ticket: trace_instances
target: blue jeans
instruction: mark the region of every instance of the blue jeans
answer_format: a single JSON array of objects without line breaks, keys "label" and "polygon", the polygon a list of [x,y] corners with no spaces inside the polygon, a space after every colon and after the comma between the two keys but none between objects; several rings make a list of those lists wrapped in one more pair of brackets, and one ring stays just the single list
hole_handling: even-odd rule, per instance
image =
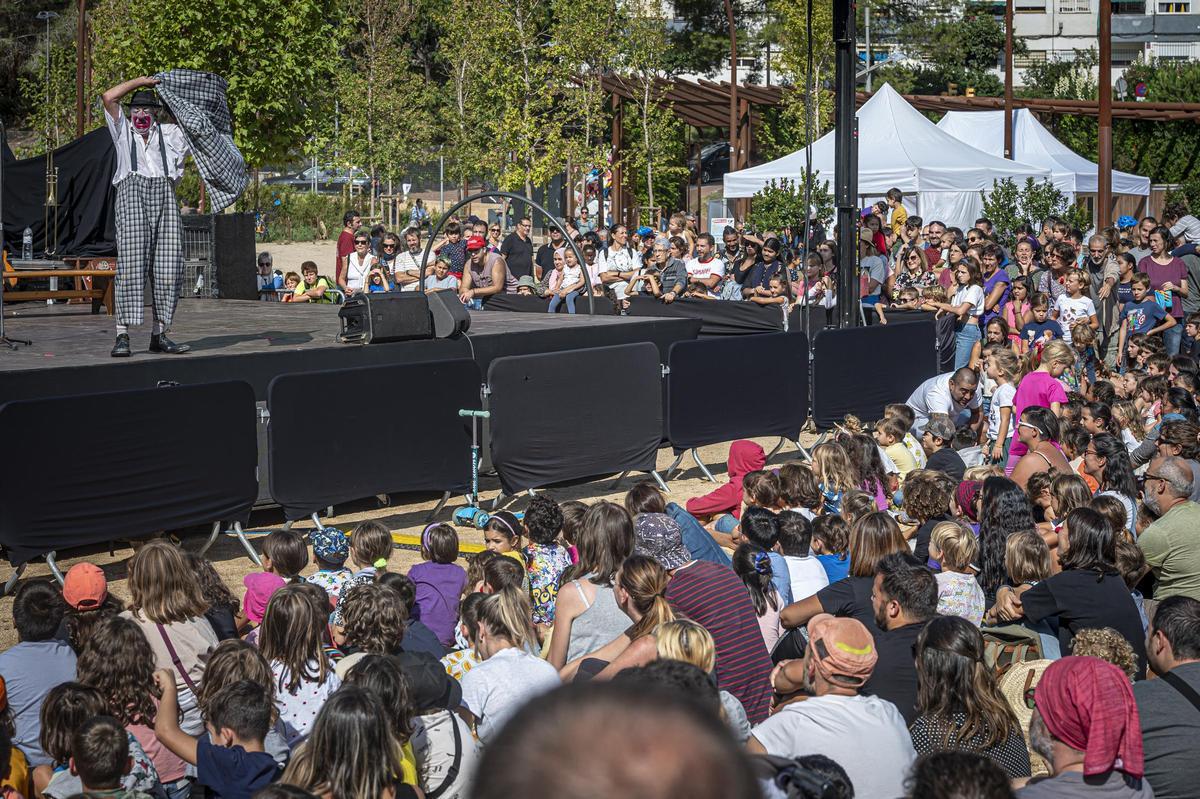
[{"label": "blue jeans", "polygon": [[731,534],[738,525],[738,519],[731,514],[727,513],[716,519],[715,528],[718,532],[726,534]]},{"label": "blue jeans", "polygon": [[[574,291],[569,293],[565,299],[568,313],[572,315],[576,313],[575,303],[576,299],[579,295],[579,291]],[[564,299],[556,293],[551,297],[548,309],[548,313],[556,313],[559,306]]]},{"label": "blue jeans", "polygon": [[1165,346],[1165,354],[1170,357],[1178,354],[1180,350],[1184,326],[1184,321],[1181,319],[1177,319],[1177,324],[1162,333]]},{"label": "blue jeans", "polygon": [[671,502],[666,505],[666,513],[681,526],[683,543],[693,557],[698,560],[703,560],[726,566],[731,566],[731,560],[704,527],[699,523],[697,519],[676,503]]},{"label": "blue jeans", "polygon": [[978,324],[959,323],[956,334],[956,344],[954,368],[956,370],[969,364],[972,351],[975,343],[981,341],[981,332]]}]

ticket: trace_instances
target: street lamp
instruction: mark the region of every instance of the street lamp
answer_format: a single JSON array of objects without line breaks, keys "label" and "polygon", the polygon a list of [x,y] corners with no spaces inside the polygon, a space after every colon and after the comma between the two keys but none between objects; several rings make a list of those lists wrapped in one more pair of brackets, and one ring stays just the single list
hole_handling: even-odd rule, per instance
[{"label": "street lamp", "polygon": [[[43,10],[36,13],[36,19],[40,20],[45,22],[46,42],[45,85],[45,96],[46,112],[49,115],[51,108],[50,103],[50,81],[51,47],[50,24],[52,20],[59,17],[58,13],[48,10]],[[47,117],[47,138],[49,138],[49,116]]]}]

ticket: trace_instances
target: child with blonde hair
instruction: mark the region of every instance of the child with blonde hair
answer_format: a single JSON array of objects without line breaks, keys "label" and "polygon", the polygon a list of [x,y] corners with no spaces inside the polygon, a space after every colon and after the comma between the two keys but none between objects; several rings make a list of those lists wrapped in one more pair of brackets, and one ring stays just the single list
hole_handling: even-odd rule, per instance
[{"label": "child with blonde hair", "polygon": [[985,598],[981,587],[972,572],[972,563],[976,560],[979,550],[978,541],[970,528],[958,521],[947,521],[936,524],[932,531],[929,551],[930,557],[939,562],[942,570],[936,576],[938,587],[938,614],[959,616],[977,626],[981,625],[985,609]]},{"label": "child with blonde hair", "polygon": [[845,492],[859,488],[854,470],[845,449],[838,442],[824,442],[813,449],[812,469],[817,478],[823,497],[823,508],[826,513],[839,513]]}]

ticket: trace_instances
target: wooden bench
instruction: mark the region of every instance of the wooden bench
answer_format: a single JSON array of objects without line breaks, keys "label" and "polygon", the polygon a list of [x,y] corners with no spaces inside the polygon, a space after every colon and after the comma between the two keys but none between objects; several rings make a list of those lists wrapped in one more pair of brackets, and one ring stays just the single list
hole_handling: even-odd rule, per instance
[{"label": "wooden bench", "polygon": [[4,278],[10,287],[18,281],[28,279],[91,278],[91,288],[84,288],[82,280],[77,280],[75,289],[66,289],[23,291],[6,290],[4,296],[5,303],[27,301],[69,299],[90,299],[92,303],[92,313],[98,313],[101,306],[105,307],[107,315],[111,316],[115,314],[114,288],[115,270],[107,269],[56,269],[52,270],[17,270],[4,272]]}]

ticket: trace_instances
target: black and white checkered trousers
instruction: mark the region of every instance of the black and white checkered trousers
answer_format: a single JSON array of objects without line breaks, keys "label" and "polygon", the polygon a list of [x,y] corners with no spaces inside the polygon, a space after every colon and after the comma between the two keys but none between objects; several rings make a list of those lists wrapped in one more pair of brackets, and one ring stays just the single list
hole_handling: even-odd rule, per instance
[{"label": "black and white checkered trousers", "polygon": [[143,324],[144,284],[148,272],[152,280],[154,317],[166,330],[170,327],[182,279],[183,253],[182,223],[172,182],[166,177],[149,177],[132,172],[116,186],[115,218],[118,255],[115,291],[116,314],[119,325],[134,326]]}]

